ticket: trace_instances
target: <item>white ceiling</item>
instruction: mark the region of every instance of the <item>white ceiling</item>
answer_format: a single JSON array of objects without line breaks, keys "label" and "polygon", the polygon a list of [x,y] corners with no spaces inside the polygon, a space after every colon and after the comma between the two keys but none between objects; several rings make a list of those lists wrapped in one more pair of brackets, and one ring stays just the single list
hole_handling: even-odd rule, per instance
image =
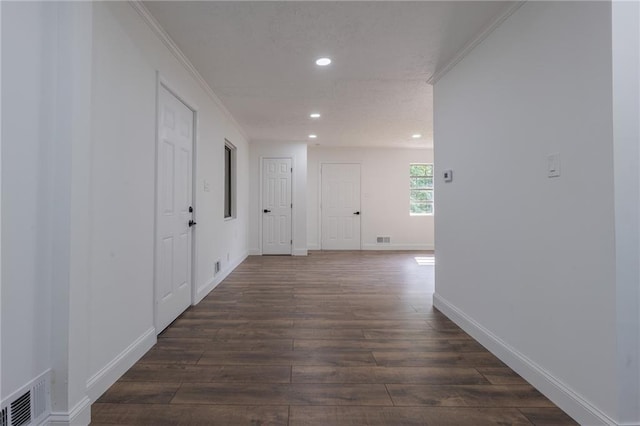
[{"label": "white ceiling", "polygon": [[[200,73],[241,126],[251,141],[305,141],[323,146],[349,146],[432,147],[432,87],[426,82],[435,72],[441,69],[511,6],[511,2],[436,2],[306,2],[234,2],[146,1],[145,5]],[[315,58],[328,56],[334,61],[330,66],[322,68],[315,65]],[[320,120],[309,119],[310,112],[321,112]],[[319,136],[311,142],[306,136],[312,132]],[[423,134],[419,140],[410,137],[416,133]]]}]

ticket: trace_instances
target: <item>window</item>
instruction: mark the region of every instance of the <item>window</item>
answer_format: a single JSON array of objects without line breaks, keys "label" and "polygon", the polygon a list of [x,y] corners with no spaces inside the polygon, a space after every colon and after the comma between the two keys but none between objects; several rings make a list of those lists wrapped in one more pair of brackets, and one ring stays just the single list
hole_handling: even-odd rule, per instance
[{"label": "window", "polygon": [[231,218],[235,217],[235,185],[236,181],[235,176],[235,154],[236,148],[229,141],[225,141],[225,153],[224,162],[225,166],[224,189],[224,218]]},{"label": "window", "polygon": [[433,176],[433,164],[410,164],[410,215],[432,215],[434,211]]}]

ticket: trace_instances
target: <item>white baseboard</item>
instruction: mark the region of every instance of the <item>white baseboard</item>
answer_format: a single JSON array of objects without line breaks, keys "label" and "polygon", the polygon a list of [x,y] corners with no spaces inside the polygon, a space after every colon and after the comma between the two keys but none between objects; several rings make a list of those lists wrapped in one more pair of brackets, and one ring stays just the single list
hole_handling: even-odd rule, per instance
[{"label": "white baseboard", "polygon": [[252,248],[254,249],[249,249],[248,254],[251,255],[262,255],[262,253],[261,249],[257,248]]},{"label": "white baseboard", "polygon": [[295,256],[307,256],[308,254],[308,250],[306,249],[300,249],[296,248],[292,250],[292,255]]},{"label": "white baseboard", "polygon": [[248,257],[249,253],[250,252],[246,252],[232,261],[206,284],[197,289],[197,293],[194,301],[194,305],[198,304],[201,300],[205,297],[231,273],[238,266]]},{"label": "white baseboard", "polygon": [[151,327],[140,336],[124,350],[96,373],[87,380],[87,394],[91,401],[95,401],[132,366],[156,343],[156,331],[154,327]]},{"label": "white baseboard", "polygon": [[404,250],[421,251],[425,250],[434,251],[434,244],[362,244],[362,250]]},{"label": "white baseboard", "polygon": [[68,412],[52,412],[46,420],[39,425],[60,426],[86,426],[90,424],[91,420],[91,400],[86,396]]},{"label": "white baseboard", "polygon": [[317,244],[308,244],[307,250],[310,251],[319,250],[321,249],[319,244],[315,243]]},{"label": "white baseboard", "polygon": [[434,306],[502,361],[519,374],[579,423],[583,425],[617,425],[614,420],[589,402],[565,384],[494,334],[436,293],[433,298]]}]

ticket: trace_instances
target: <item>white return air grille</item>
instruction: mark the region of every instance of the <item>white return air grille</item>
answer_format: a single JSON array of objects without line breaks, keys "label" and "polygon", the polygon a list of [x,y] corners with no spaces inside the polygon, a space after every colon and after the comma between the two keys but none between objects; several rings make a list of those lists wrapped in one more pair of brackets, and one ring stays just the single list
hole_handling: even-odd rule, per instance
[{"label": "white return air grille", "polygon": [[11,403],[11,407],[10,411],[11,415],[11,426],[19,426],[28,425],[31,421],[31,391],[28,391]]},{"label": "white return air grille", "polygon": [[0,426],[22,426],[36,424],[45,419],[49,412],[49,374],[45,373],[12,395],[3,402],[0,414]]},{"label": "white return air grille", "polygon": [[389,244],[390,242],[390,237],[388,236],[378,236],[377,239],[377,243],[380,244]]}]

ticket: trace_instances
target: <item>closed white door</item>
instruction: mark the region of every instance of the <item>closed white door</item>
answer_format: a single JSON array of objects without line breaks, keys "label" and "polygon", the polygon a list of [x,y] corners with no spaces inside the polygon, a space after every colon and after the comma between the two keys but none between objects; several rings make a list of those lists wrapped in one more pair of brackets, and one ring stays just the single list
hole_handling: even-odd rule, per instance
[{"label": "closed white door", "polygon": [[291,167],[292,163],[291,158],[264,158],[263,163],[262,224],[263,233],[262,244],[262,253],[266,255],[280,255],[292,253],[292,204],[291,189],[292,171]]},{"label": "closed white door", "polygon": [[321,249],[326,250],[357,250],[361,249],[360,232],[360,164],[323,164],[321,170]]},{"label": "closed white door", "polygon": [[192,165],[194,113],[162,85],[159,92],[157,166],[156,247],[155,264],[156,331],[160,333],[191,304],[191,260],[193,219],[192,215]]}]

